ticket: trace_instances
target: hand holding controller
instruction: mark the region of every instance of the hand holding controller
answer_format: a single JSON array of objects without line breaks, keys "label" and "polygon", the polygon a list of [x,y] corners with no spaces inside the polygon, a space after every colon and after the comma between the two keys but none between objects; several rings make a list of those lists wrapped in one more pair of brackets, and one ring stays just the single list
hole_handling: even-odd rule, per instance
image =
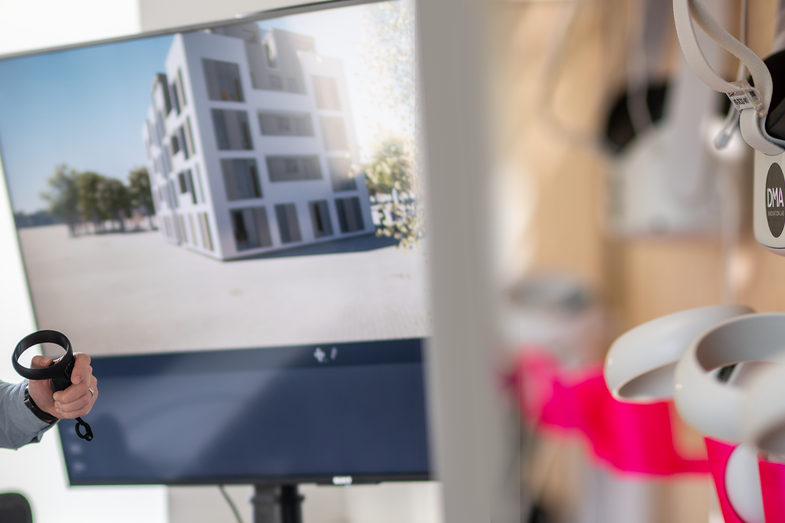
[{"label": "hand holding controller", "polygon": [[[42,330],[29,335],[20,341],[13,353],[12,364],[18,373],[29,380],[29,395],[33,404],[31,408],[37,416],[43,418],[38,412],[47,417],[51,416],[53,420],[59,418],[73,418],[77,419],[76,432],[79,437],[88,441],[92,440],[92,432],[88,424],[79,417],[89,412],[97,394],[95,380],[89,367],[90,357],[85,354],[73,354],[70,342],[66,336],[56,331]],[[66,352],[59,360],[55,361],[42,356],[33,357],[33,368],[22,367],[18,361],[21,355],[29,348],[42,343],[53,343],[62,347]]]}]

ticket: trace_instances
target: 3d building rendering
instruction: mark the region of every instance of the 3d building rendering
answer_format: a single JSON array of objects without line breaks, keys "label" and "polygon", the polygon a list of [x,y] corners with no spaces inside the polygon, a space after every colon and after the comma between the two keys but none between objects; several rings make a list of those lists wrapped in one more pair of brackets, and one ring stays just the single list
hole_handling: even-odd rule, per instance
[{"label": "3d building rendering", "polygon": [[354,174],[351,166],[359,164],[359,151],[341,59],[317,55],[313,38],[277,29],[263,31],[254,23],[230,27],[175,35],[165,63],[165,73],[156,74],[151,87],[153,101],[141,132],[148,152],[148,169],[161,232],[170,241],[221,260],[240,258],[275,250],[373,232],[370,203],[363,175]]}]

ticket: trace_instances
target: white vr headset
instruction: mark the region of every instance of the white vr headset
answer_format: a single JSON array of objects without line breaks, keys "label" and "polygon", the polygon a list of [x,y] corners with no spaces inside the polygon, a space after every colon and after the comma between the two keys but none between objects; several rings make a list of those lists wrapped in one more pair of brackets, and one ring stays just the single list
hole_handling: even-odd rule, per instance
[{"label": "white vr headset", "polygon": [[[753,222],[756,239],[763,247],[776,254],[785,255],[785,179],[783,173],[785,162],[785,74],[785,52],[778,52],[764,60],[720,26],[699,0],[674,0],[674,15],[678,37],[687,62],[694,73],[709,87],[728,96],[733,106],[740,114],[740,130],[745,141],[755,150]],[[746,79],[735,82],[727,82],[718,75],[708,63],[699,46],[693,23],[694,21],[712,40],[738,58],[751,73],[752,85]]]}]

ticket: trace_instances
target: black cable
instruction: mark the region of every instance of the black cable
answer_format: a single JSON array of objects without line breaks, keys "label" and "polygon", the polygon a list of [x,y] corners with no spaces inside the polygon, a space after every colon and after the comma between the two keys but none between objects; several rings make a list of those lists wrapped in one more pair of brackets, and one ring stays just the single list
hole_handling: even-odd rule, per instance
[{"label": "black cable", "polygon": [[223,484],[218,485],[220,491],[232,510],[238,523],[243,523],[238,510],[234,503],[228,495]]}]

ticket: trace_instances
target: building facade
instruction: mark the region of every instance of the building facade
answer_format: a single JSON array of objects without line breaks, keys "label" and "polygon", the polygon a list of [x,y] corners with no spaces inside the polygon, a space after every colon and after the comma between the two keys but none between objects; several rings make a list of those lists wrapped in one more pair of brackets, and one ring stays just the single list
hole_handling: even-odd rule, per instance
[{"label": "building facade", "polygon": [[359,151],[342,60],[318,55],[312,37],[276,29],[262,31],[254,22],[226,28],[175,35],[165,63],[165,73],[156,74],[151,87],[152,100],[142,132],[148,155],[148,169],[161,232],[167,240],[224,261],[292,247],[373,232],[369,197],[363,176],[352,169],[359,164]]}]

